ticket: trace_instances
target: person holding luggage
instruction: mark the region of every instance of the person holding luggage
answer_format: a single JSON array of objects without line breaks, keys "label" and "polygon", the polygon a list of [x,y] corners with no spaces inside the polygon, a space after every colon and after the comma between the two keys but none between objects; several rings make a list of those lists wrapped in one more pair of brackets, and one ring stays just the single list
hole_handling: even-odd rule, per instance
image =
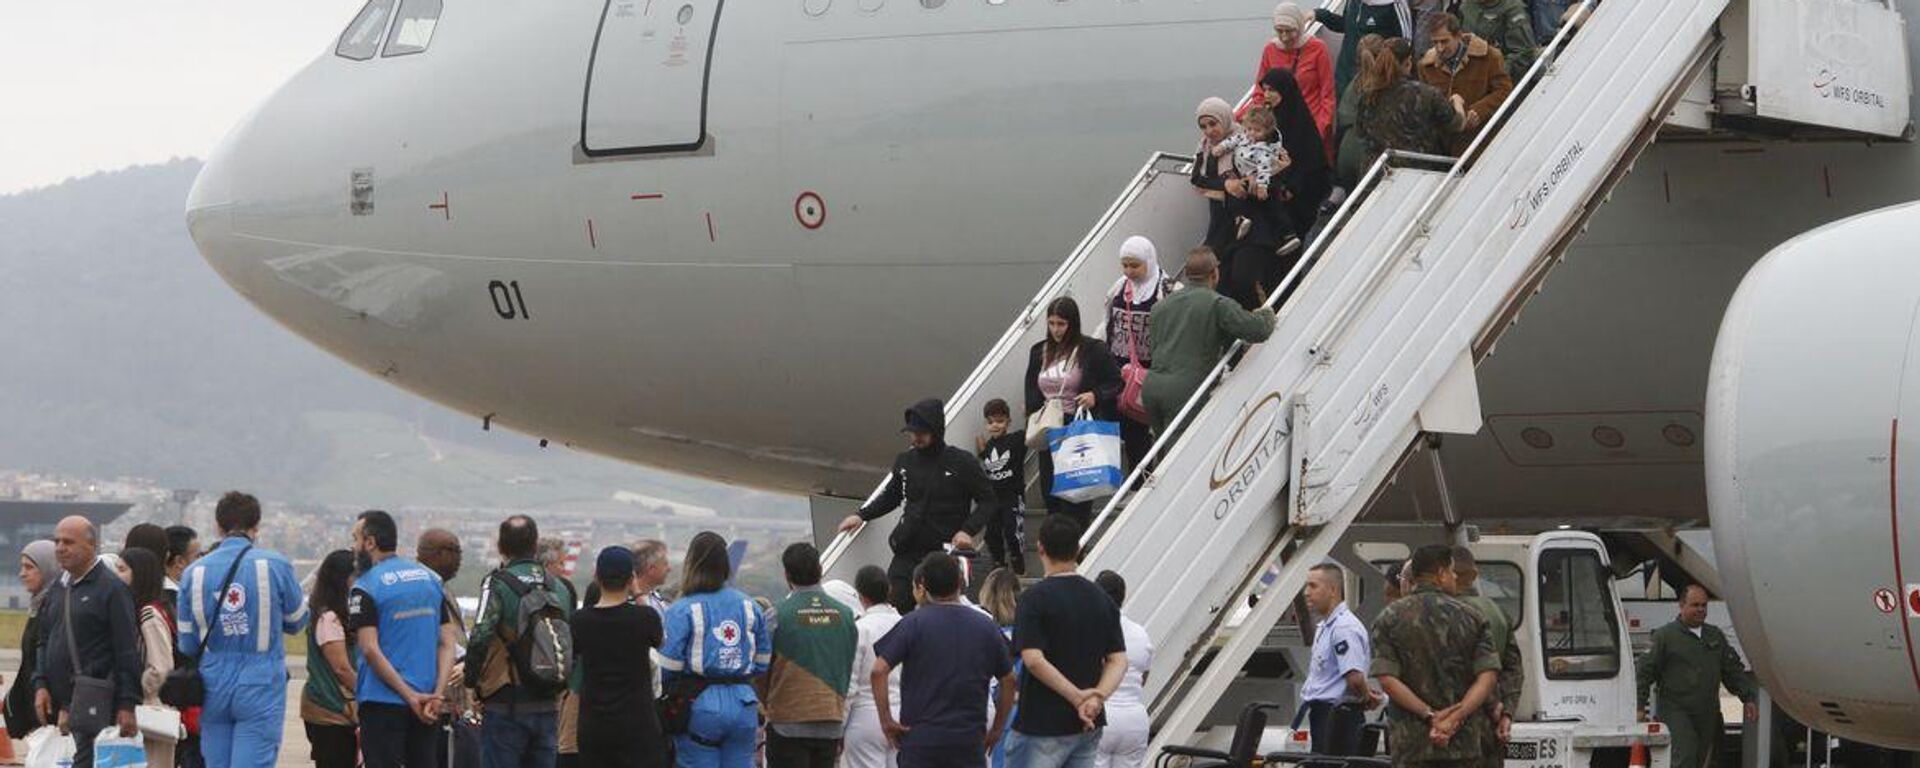
[{"label": "person holding luggage", "polygon": [[[1175,284],[1162,270],[1154,244],[1148,238],[1136,235],[1126,239],[1119,248],[1120,276],[1108,291],[1107,344],[1117,367],[1123,372],[1123,395],[1127,390],[1128,375],[1143,376],[1151,369],[1152,355],[1148,332],[1151,313],[1156,304],[1175,289]],[[1139,467],[1152,447],[1152,437],[1146,421],[1123,412],[1120,421],[1121,438],[1128,469]],[[1128,366],[1137,366],[1137,373],[1129,374]],[[1016,572],[1024,573],[1023,567]]]},{"label": "person holding luggage", "polygon": [[[1061,428],[1084,413],[1100,421],[1118,421],[1118,398],[1122,389],[1120,370],[1106,344],[1083,334],[1080,309],[1074,298],[1062,296],[1051,301],[1046,309],[1047,335],[1031,347],[1025,377],[1025,403],[1030,420],[1029,441],[1048,439],[1046,435],[1032,434],[1033,415],[1044,413],[1041,427],[1047,429]],[[1038,459],[1047,512],[1072,516],[1084,527],[1092,522],[1092,502],[1070,502],[1053,496],[1054,468],[1050,450],[1043,449]]]}]

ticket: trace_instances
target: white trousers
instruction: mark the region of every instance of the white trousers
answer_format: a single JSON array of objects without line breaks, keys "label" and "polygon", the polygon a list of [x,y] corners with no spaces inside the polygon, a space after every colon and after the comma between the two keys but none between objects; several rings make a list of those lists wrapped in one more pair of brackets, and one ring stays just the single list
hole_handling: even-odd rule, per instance
[{"label": "white trousers", "polygon": [[1095,757],[1094,768],[1141,768],[1146,760],[1149,738],[1149,717],[1144,707],[1110,706],[1106,710],[1107,720]]},{"label": "white trousers", "polygon": [[897,768],[897,753],[888,743],[880,725],[877,709],[869,706],[851,708],[846,726],[840,763],[841,768]]}]

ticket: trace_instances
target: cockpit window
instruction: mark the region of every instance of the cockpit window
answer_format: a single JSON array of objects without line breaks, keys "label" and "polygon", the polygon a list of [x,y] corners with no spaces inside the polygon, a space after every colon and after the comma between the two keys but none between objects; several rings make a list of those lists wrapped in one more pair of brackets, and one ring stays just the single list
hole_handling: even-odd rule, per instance
[{"label": "cockpit window", "polygon": [[388,36],[383,55],[388,57],[420,53],[427,49],[433,36],[443,5],[442,0],[402,0],[399,12]]},{"label": "cockpit window", "polygon": [[336,55],[353,60],[364,61],[372,58],[377,54],[396,0],[369,0],[341,35],[336,48]]}]

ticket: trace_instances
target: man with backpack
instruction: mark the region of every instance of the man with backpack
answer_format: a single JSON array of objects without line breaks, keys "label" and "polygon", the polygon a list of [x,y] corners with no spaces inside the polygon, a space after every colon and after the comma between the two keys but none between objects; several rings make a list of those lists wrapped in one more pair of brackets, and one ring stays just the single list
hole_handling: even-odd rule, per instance
[{"label": "man with backpack", "polygon": [[484,768],[553,768],[557,758],[558,698],[567,688],[573,662],[571,635],[568,625],[572,612],[571,593],[536,560],[539,538],[538,526],[528,516],[516,515],[501,523],[497,545],[504,565],[487,576],[483,583],[479,613],[469,638],[465,667],[465,684],[474,690],[484,705],[482,735]]},{"label": "man with backpack", "polygon": [[[445,714],[445,689],[453,661],[456,627],[444,597],[440,577],[415,561],[397,556],[398,526],[390,514],[376,510],[362,513],[353,529],[356,558],[362,570],[348,596],[347,630],[354,634],[361,655],[356,678],[362,761],[365,768],[433,768],[440,758],[438,723]],[[215,735],[210,729],[205,735],[210,744]]]}]

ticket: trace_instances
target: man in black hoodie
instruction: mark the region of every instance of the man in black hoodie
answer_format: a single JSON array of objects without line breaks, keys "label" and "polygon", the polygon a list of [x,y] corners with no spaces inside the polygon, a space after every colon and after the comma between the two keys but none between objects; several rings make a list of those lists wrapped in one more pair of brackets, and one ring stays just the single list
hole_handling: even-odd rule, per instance
[{"label": "man in black hoodie", "polygon": [[840,523],[839,530],[846,533],[905,504],[903,516],[888,539],[893,556],[888,568],[891,602],[903,615],[914,609],[913,570],[927,554],[940,551],[949,541],[958,549],[972,549],[972,535],[980,531],[999,503],[979,460],[968,451],[944,444],[945,419],[943,404],[935,398],[920,401],[906,411],[904,432],[909,433],[912,447],[896,458],[885,488],[879,496]]}]

